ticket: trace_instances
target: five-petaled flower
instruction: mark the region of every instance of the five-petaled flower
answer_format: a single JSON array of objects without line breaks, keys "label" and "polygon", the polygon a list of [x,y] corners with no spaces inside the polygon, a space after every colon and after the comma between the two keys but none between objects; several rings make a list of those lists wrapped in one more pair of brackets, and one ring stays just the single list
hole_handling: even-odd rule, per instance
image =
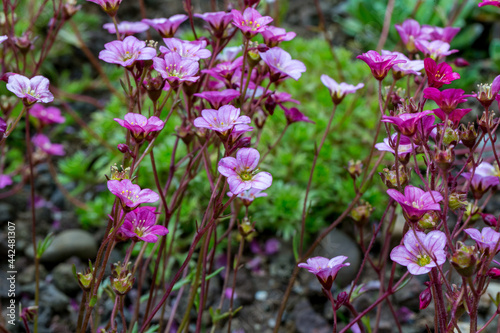
[{"label": "five-petaled flower", "polygon": [[166,38],[173,37],[175,33],[180,25],[182,23],[188,19],[188,16],[183,14],[176,14],[167,19],[167,18],[144,19],[141,21],[156,30],[161,36],[161,37]]},{"label": "five-petaled flower", "polygon": [[264,39],[264,42],[267,46],[272,47],[278,46],[281,42],[285,41],[289,41],[296,37],[296,33],[294,32],[288,32],[283,28],[281,28],[273,26],[268,26],[266,31],[260,32]]},{"label": "five-petaled flower", "polygon": [[291,77],[296,80],[300,78],[302,73],[306,71],[305,65],[300,61],[292,59],[289,53],[285,51],[278,47],[270,48],[266,53],[260,53],[262,60],[266,63],[269,68],[270,72],[270,78],[273,83],[279,80],[284,78]]},{"label": "five-petaled flower", "polygon": [[388,138],[384,138],[383,142],[375,144],[375,148],[381,151],[386,151],[390,152],[395,155],[396,155],[395,149],[397,144],[397,148],[398,153],[397,155],[403,158],[414,150],[411,143],[411,139],[403,135],[400,136],[399,146],[397,143],[397,138],[398,134],[396,133],[392,135],[391,140]]},{"label": "five-petaled flower", "polygon": [[221,91],[204,91],[200,93],[195,93],[194,96],[202,98],[209,102],[211,106],[215,109],[219,109],[222,105],[226,105],[236,98],[240,96],[240,92],[234,89],[228,89]]},{"label": "five-petaled flower", "polygon": [[221,174],[227,178],[230,191],[236,195],[244,191],[252,188],[264,190],[270,187],[272,183],[272,177],[270,173],[266,172],[258,172],[257,166],[260,158],[259,152],[253,148],[240,148],[236,154],[236,158],[232,157],[228,157],[222,158],[219,162],[218,169]]},{"label": "five-petaled flower", "polygon": [[372,72],[373,76],[380,81],[384,79],[387,76],[388,72],[394,65],[403,63],[407,60],[397,59],[397,55],[380,55],[377,51],[371,50],[366,53],[357,56],[357,58],[362,60],[366,62]]},{"label": "five-petaled flower", "polygon": [[197,127],[202,128],[207,128],[223,134],[227,134],[235,125],[240,124],[249,124],[252,120],[247,116],[240,116],[240,109],[235,107],[231,105],[226,105],[221,107],[217,110],[212,109],[208,109],[202,110],[202,116],[195,119],[193,124]]},{"label": "five-petaled flower", "polygon": [[6,88],[20,98],[22,98],[25,105],[29,106],[37,102],[47,103],[52,102],[54,98],[52,94],[49,90],[49,80],[42,76],[36,76],[30,79],[22,75],[16,74],[9,76],[8,81]]},{"label": "five-petaled flower", "polygon": [[490,255],[495,255],[500,249],[500,233],[495,231],[492,227],[485,227],[480,231],[474,228],[469,228],[464,230],[476,243],[481,251],[488,251]]},{"label": "five-petaled flower", "polygon": [[426,213],[430,211],[440,211],[441,209],[439,202],[443,200],[442,195],[436,191],[425,192],[419,188],[410,185],[405,187],[404,191],[404,195],[395,189],[388,189],[387,194],[393,199],[400,204],[407,219],[413,222],[417,221]]},{"label": "five-petaled flower", "polygon": [[163,59],[158,57],[153,59],[153,63],[154,69],[158,71],[162,77],[168,81],[169,85],[173,88],[177,88],[179,84],[186,81],[191,82],[196,82],[200,76],[196,76],[199,69],[199,62],[182,58],[178,53],[172,52],[165,55]]},{"label": "five-petaled flower", "polygon": [[116,15],[119,6],[122,1],[123,0],[87,0],[87,1],[95,3],[101,6],[102,8],[109,16],[113,17]]},{"label": "five-petaled flower", "polygon": [[447,56],[454,53],[459,51],[455,49],[450,51],[450,44],[440,40],[436,40],[429,42],[424,40],[420,40],[416,42],[417,48],[423,53],[425,57],[429,57],[435,60],[438,60]]},{"label": "five-petaled flower", "polygon": [[124,120],[117,118],[113,118],[117,122],[123,127],[129,130],[131,134],[134,138],[136,142],[142,142],[149,134],[153,132],[157,132],[162,130],[165,124],[162,120],[155,116],[150,117],[149,119],[142,115],[137,113],[129,113],[124,116]]},{"label": "five-petaled flower", "polygon": [[433,59],[429,58],[424,58],[424,66],[428,79],[428,83],[429,87],[440,88],[445,84],[449,84],[455,80],[460,79],[460,74],[453,72],[452,67],[445,62],[438,64]]},{"label": "five-petaled flower", "polygon": [[135,241],[143,241],[151,243],[155,243],[158,239],[158,236],[163,236],[169,233],[166,227],[160,225],[156,225],[157,218],[154,207],[140,207],[126,214],[123,224],[120,229],[121,234]]},{"label": "five-petaled flower", "polygon": [[205,41],[186,41],[175,38],[165,38],[162,40],[166,43],[166,47],[162,46],[161,45],[159,49],[162,54],[166,54],[172,52],[178,53],[182,58],[186,58],[191,60],[196,61],[210,57],[211,53],[208,49],[205,48],[207,45]]},{"label": "five-petaled flower", "polygon": [[422,118],[429,114],[434,112],[429,110],[417,113],[406,113],[400,114],[396,116],[389,116],[383,115],[381,122],[388,122],[394,124],[397,131],[406,136],[411,137],[416,133],[419,122]]},{"label": "five-petaled flower", "polygon": [[33,136],[32,141],[34,145],[44,152],[50,155],[54,155],[61,156],[65,155],[64,149],[62,144],[55,144],[51,143],[48,137],[42,134],[37,134]]},{"label": "five-petaled flower", "polygon": [[233,14],[222,11],[217,12],[209,12],[201,14],[194,14],[194,16],[202,19],[208,24],[207,28],[210,32],[215,38],[220,38],[224,37],[225,30],[232,21],[233,19]]},{"label": "five-petaled flower", "polygon": [[488,5],[495,6],[500,8],[500,0],[482,0],[478,5],[478,7],[486,6]]},{"label": "five-petaled flower", "polygon": [[274,20],[269,16],[263,16],[255,9],[251,7],[247,7],[242,14],[239,10],[233,9],[231,12],[233,16],[233,25],[240,29],[245,37],[249,39],[253,37],[258,33],[260,33],[266,30],[269,23]]},{"label": "five-petaled flower", "polygon": [[46,107],[40,104],[35,104],[30,110],[30,115],[39,120],[41,124],[45,125],[57,123],[65,123],[65,118],[61,114],[60,109],[52,106]]},{"label": "five-petaled flower", "polygon": [[327,75],[324,74],[320,76],[321,81],[329,90],[334,104],[339,104],[344,98],[348,94],[355,93],[359,89],[363,88],[365,84],[361,83],[357,84],[356,86],[349,84],[343,82],[339,84],[333,79]]},{"label": "five-petaled flower", "polygon": [[467,101],[466,97],[470,97],[470,95],[464,95],[464,91],[461,89],[446,89],[440,92],[437,88],[429,87],[424,90],[424,98],[430,99],[434,101],[439,107],[443,112],[448,113],[456,109],[459,103],[462,103]]},{"label": "five-petaled flower", "polygon": [[443,232],[436,230],[426,234],[421,231],[409,230],[405,235],[403,241],[403,245],[396,246],[391,252],[390,256],[391,260],[401,265],[406,266],[410,274],[415,275],[425,274],[431,271],[432,268],[442,265],[446,260],[446,253],[444,249],[446,245],[446,237]]},{"label": "five-petaled flower", "polygon": [[122,180],[110,180],[107,182],[107,186],[110,192],[116,196],[120,201],[124,211],[128,212],[131,211],[141,204],[144,203],[151,203],[155,202],[159,200],[159,195],[153,191],[149,189],[141,189],[139,185],[132,184],[132,182],[128,179],[124,179]]},{"label": "five-petaled flower", "polygon": [[[476,167],[473,177],[471,172],[465,172],[460,175],[465,178],[471,182],[471,187],[473,194],[476,199],[480,199],[484,194],[487,191],[492,187],[500,184],[500,174],[499,169],[487,162],[482,162]],[[470,179],[472,175],[472,180]]]},{"label": "five-petaled flower", "polygon": [[[269,194],[263,192],[259,189],[252,188],[248,190],[246,190],[238,194],[237,197],[240,198],[245,206],[249,206],[254,200],[256,198],[261,197],[265,197]],[[234,195],[231,191],[226,194],[230,197]]]},{"label": "five-petaled flower", "polygon": [[338,256],[331,259],[326,258],[317,256],[319,257],[308,258],[306,263],[299,263],[298,266],[302,268],[306,268],[309,272],[314,274],[325,290],[330,291],[330,290],[339,270],[343,267],[349,266],[351,263],[344,263],[344,261],[349,258],[345,256]]},{"label": "five-petaled flower", "polygon": [[100,51],[98,58],[106,62],[120,65],[124,67],[130,67],[138,60],[152,60],[156,55],[156,49],[151,47],[146,47],[146,42],[138,40],[135,36],[129,36],[122,40],[116,40],[104,45],[105,50]]},{"label": "five-petaled flower", "polygon": [[[119,33],[127,36],[147,31],[150,27],[148,25],[142,22],[134,22],[122,21],[117,25]],[[114,34],[116,33],[116,28],[114,24],[112,23],[107,23],[103,25],[103,28],[107,30],[109,33]]]},{"label": "five-petaled flower", "polygon": [[421,39],[426,39],[428,36],[422,32],[420,25],[416,20],[411,19],[407,19],[400,25],[395,25],[395,28],[399,34],[402,42],[403,42],[409,52],[415,52],[416,50],[415,45],[415,41]]}]

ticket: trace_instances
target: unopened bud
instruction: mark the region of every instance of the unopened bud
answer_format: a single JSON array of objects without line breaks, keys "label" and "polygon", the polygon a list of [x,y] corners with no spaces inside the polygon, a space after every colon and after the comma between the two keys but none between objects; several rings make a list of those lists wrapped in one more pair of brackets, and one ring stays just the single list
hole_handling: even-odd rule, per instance
[{"label": "unopened bud", "polygon": [[85,291],[89,291],[90,290],[90,286],[93,278],[93,276],[92,272],[89,271],[87,274],[77,273],[77,277],[78,283],[83,290]]},{"label": "unopened bud", "polygon": [[437,213],[433,211],[429,211],[429,212],[423,215],[418,222],[418,226],[422,229],[425,230],[430,229],[434,229],[440,220],[440,219]]},{"label": "unopened bud", "polygon": [[482,217],[485,224],[489,226],[494,228],[498,225],[498,221],[496,217],[494,215],[490,214],[480,213],[481,217]]},{"label": "unopened bud", "polygon": [[337,297],[336,305],[337,309],[348,302],[348,293],[344,291],[344,292],[339,293]]},{"label": "unopened bud", "polygon": [[467,126],[463,124],[461,124],[460,131],[460,139],[465,146],[469,148],[473,148],[476,142],[477,137],[477,133],[474,124],[469,123]]},{"label": "unopened bud", "polygon": [[118,144],[117,147],[120,152],[125,153],[130,153],[130,149],[129,149],[128,145],[124,144]]},{"label": "unopened bud", "polygon": [[[398,187],[397,174],[396,170],[389,170],[388,168],[384,168],[382,172],[378,174],[381,176],[383,182],[385,183],[388,188],[393,189],[397,189]],[[400,165],[399,166],[399,185],[402,187],[406,186],[409,182],[409,174],[407,170],[404,166]]]},{"label": "unopened bud", "polygon": [[367,223],[368,221],[370,216],[373,211],[373,207],[368,203],[367,202],[363,202],[362,204],[352,209],[352,210],[350,214],[351,218],[359,225],[363,225]]},{"label": "unopened bud", "polygon": [[492,278],[496,279],[500,278],[500,268],[491,268],[487,273],[488,276]]},{"label": "unopened bud", "polygon": [[258,52],[259,52],[263,53],[268,51],[270,48],[265,44],[259,44],[257,47]]},{"label": "unopened bud", "polygon": [[451,259],[451,263],[460,275],[467,277],[472,276],[476,272],[477,266],[477,258],[475,253],[476,251],[474,246],[467,246],[462,243],[459,240],[458,244],[459,248],[454,252]]},{"label": "unopened bud", "polygon": [[269,114],[273,115],[277,104],[274,97],[274,94],[269,94],[265,101],[264,105]]},{"label": "unopened bud", "polygon": [[466,211],[464,213],[464,220],[467,220],[470,216],[471,221],[476,221],[478,220],[480,216],[479,214],[480,212],[478,207],[473,204],[469,202],[468,202],[466,207]]},{"label": "unopened bud", "polygon": [[462,193],[454,192],[449,195],[449,201],[448,205],[451,210],[455,210],[460,209],[466,206],[468,202],[467,201],[466,199],[467,197],[466,193]]},{"label": "unopened bud", "polygon": [[455,155],[454,152],[453,147],[450,147],[445,150],[436,149],[435,156],[435,161],[438,166],[443,170],[448,170],[452,165],[455,159]]},{"label": "unopened bud", "polygon": [[352,160],[351,159],[348,163],[347,169],[350,175],[354,180],[361,175],[362,171],[363,165],[360,160],[358,160],[355,162]]},{"label": "unopened bud", "polygon": [[430,288],[426,288],[425,290],[420,293],[419,298],[419,309],[422,310],[428,307],[428,306],[432,300],[432,294],[430,290]]},{"label": "unopened bud", "polygon": [[458,59],[457,57],[454,61],[455,66],[460,67],[466,67],[470,65],[468,61],[463,58],[459,57]]}]

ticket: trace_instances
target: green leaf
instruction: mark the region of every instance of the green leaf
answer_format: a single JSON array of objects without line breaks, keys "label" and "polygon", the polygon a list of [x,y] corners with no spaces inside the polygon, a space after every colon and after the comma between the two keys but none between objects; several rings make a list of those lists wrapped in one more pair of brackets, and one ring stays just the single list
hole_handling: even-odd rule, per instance
[{"label": "green leaf", "polygon": [[293,237],[293,241],[292,243],[293,247],[293,251],[296,263],[299,259],[299,251],[298,253],[299,242],[300,240],[298,234],[300,233],[296,232]]},{"label": "green leaf", "polygon": [[42,242],[38,242],[37,249],[37,257],[38,259],[41,258],[44,253],[51,244],[53,239],[53,233],[49,233]]},{"label": "green leaf", "polygon": [[89,303],[89,307],[92,308],[96,305],[97,301],[97,299],[98,299],[96,295],[92,296],[92,297]]}]

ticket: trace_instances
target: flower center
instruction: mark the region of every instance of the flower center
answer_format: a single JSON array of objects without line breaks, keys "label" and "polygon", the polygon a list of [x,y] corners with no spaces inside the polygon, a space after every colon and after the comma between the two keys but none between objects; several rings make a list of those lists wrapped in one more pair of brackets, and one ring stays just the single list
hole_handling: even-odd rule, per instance
[{"label": "flower center", "polygon": [[248,172],[245,171],[240,174],[240,178],[244,181],[248,181],[252,179],[252,174]]},{"label": "flower center", "polygon": [[418,255],[417,256],[417,264],[422,267],[426,266],[427,265],[431,262],[431,258],[428,255],[422,254]]}]

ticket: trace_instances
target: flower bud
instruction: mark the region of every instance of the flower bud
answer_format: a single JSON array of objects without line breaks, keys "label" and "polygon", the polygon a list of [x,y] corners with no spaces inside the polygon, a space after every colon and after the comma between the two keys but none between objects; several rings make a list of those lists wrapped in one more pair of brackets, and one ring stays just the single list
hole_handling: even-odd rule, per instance
[{"label": "flower bud", "polygon": [[149,77],[143,81],[143,86],[146,90],[149,98],[154,102],[156,102],[159,98],[160,97],[163,90],[164,84],[165,86],[165,80],[160,76],[156,76],[158,77]]},{"label": "flower bud", "polygon": [[336,304],[337,309],[348,302],[348,293],[344,291],[344,292],[339,293],[337,297]]},{"label": "flower bud", "polygon": [[445,146],[453,145],[455,147],[458,142],[460,137],[459,135],[459,131],[455,129],[452,128],[453,124],[452,125],[451,121],[444,131],[444,136],[442,132],[442,129],[438,127],[438,134],[436,138],[439,142],[441,135],[443,135],[442,141]]},{"label": "flower bud", "polygon": [[[379,173],[383,181],[389,189],[398,189],[397,174],[395,170],[388,170],[390,169],[384,167],[383,172]],[[409,182],[409,174],[407,170],[404,166],[400,165],[399,168],[399,184],[402,187],[406,186]],[[394,167],[394,165],[392,169],[396,168]]]},{"label": "flower bud", "polygon": [[434,229],[440,220],[439,215],[434,211],[430,211],[423,216],[422,217],[418,222],[418,226],[423,230],[432,229]]},{"label": "flower bud", "polygon": [[34,319],[38,312],[38,306],[28,306],[30,307],[22,308],[20,315],[20,317],[29,322],[30,321],[31,321]]},{"label": "flower bud", "polygon": [[28,33],[24,33],[21,37],[14,37],[14,42],[17,48],[24,54],[26,54],[31,48],[36,38],[32,39],[31,38],[31,34],[29,31]]},{"label": "flower bud", "polygon": [[270,115],[273,115],[277,104],[274,97],[274,94],[269,94],[265,101],[264,105],[266,110],[268,111]]},{"label": "flower bud", "polygon": [[449,201],[448,205],[451,210],[455,210],[460,209],[466,206],[468,202],[467,201],[466,199],[467,197],[466,193],[464,193],[452,192],[449,196]]},{"label": "flower bud", "polygon": [[355,221],[357,225],[363,225],[367,223],[365,222],[368,222],[370,216],[373,211],[373,207],[368,203],[367,202],[363,202],[362,204],[352,209],[351,213],[350,214],[351,218]]},{"label": "flower bud", "polygon": [[498,221],[496,217],[494,215],[490,214],[480,213],[481,217],[482,217],[485,224],[489,226],[494,228],[498,225]]},{"label": "flower bud", "polygon": [[471,217],[471,221],[477,221],[479,218],[480,217],[479,212],[479,208],[473,204],[469,202],[468,202],[466,207],[466,211],[464,213],[464,220],[466,220],[470,217],[469,216]]},{"label": "flower bud", "polygon": [[460,131],[460,139],[465,146],[469,148],[473,148],[476,142],[477,137],[477,133],[474,124],[469,123],[466,127],[464,124],[461,124]]},{"label": "flower bud", "polygon": [[448,170],[452,165],[455,159],[455,155],[454,152],[453,147],[449,147],[445,150],[436,149],[435,154],[435,161],[438,166],[443,170]]},{"label": "flower bud", "polygon": [[71,18],[73,16],[81,9],[81,5],[77,5],[76,2],[77,4],[76,0],[68,0],[66,4],[63,7],[63,9],[64,19],[67,20]]},{"label": "flower bud", "polygon": [[463,58],[459,57],[460,58],[456,58],[454,61],[455,66],[460,67],[458,68],[462,67],[466,67],[470,65],[468,61]]},{"label": "flower bud", "polygon": [[451,263],[460,275],[466,277],[470,277],[476,272],[477,268],[477,258],[475,252],[476,252],[474,246],[467,246],[463,244],[460,240],[457,244],[458,244],[459,248],[454,252],[451,259]]},{"label": "flower bud", "polygon": [[111,265],[111,271],[112,275],[110,277],[111,285],[114,292],[118,295],[122,296],[128,293],[132,289],[135,279],[132,275],[130,267],[131,267],[131,263],[129,262],[125,265],[123,265],[119,262]]},{"label": "flower bud", "polygon": [[478,92],[476,96],[477,100],[486,108],[490,108],[489,107],[495,99],[497,93],[498,92],[493,89],[492,84],[478,84]]},{"label": "flower bud", "polygon": [[78,283],[83,290],[86,291],[90,291],[90,286],[93,278],[93,274],[92,271],[88,270],[87,274],[77,273],[77,279]]},{"label": "flower bud", "polygon": [[419,309],[422,310],[428,307],[428,306],[432,300],[432,294],[430,289],[429,287],[420,293],[419,298]]},{"label": "flower bud", "polygon": [[131,153],[130,149],[129,149],[128,145],[124,144],[118,144],[117,147],[120,152],[125,153]]},{"label": "flower bud", "polygon": [[348,171],[350,175],[354,180],[361,175],[363,165],[360,160],[358,160],[355,162],[352,160],[351,159],[348,163],[347,170]]},{"label": "flower bud", "polygon": [[267,52],[270,48],[265,44],[259,44],[257,47],[258,52],[262,53]]},{"label": "flower bud", "polygon": [[496,279],[500,278],[500,268],[492,268],[488,270],[487,275],[492,278]]}]

